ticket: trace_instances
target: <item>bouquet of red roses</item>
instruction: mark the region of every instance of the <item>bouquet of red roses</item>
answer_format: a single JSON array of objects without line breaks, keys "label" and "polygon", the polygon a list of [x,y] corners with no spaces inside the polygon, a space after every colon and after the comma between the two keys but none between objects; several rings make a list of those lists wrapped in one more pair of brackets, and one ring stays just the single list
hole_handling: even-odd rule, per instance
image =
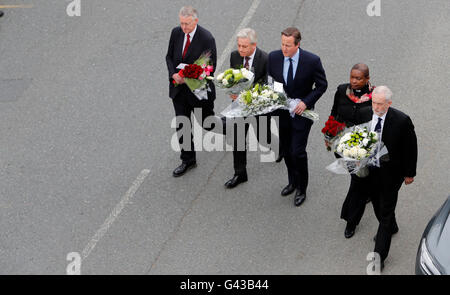
[{"label": "bouquet of red roses", "polygon": [[345,123],[342,123],[338,121],[333,117],[335,116],[330,116],[328,120],[325,124],[325,127],[321,130],[324,135],[327,148],[328,151],[331,151],[331,146],[336,138],[337,135],[344,130],[346,126]]},{"label": "bouquet of red roses", "polygon": [[189,64],[191,65],[186,65],[185,68],[180,71],[179,74],[181,77],[186,78],[195,79],[199,79],[201,75],[202,73],[203,75],[204,70],[200,65],[194,64]]},{"label": "bouquet of red roses", "polygon": [[[209,91],[209,88],[207,84],[207,80],[213,80],[214,78],[210,76],[214,69],[212,65],[210,65],[210,53],[206,53],[201,55],[199,59],[198,59],[192,64],[184,65],[186,66],[177,73],[184,79],[186,84],[189,88],[200,100],[207,99],[207,91]],[[179,85],[173,80],[174,85],[177,86]]]}]

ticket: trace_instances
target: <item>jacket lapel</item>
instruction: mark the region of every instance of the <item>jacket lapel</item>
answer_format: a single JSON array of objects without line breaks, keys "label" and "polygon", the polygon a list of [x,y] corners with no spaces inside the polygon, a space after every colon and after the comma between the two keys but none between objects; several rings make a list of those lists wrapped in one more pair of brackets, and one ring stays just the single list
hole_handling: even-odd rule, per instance
[{"label": "jacket lapel", "polygon": [[[200,27],[201,26],[197,25],[197,29],[194,36],[191,41],[190,46],[188,48],[187,52],[185,56],[185,60],[187,60],[191,53],[196,43],[196,40],[199,39],[200,31]],[[184,38],[183,41],[184,43]]]},{"label": "jacket lapel", "polygon": [[382,139],[385,139],[387,135],[389,138],[389,130],[391,130],[392,126],[392,113],[390,107],[386,115],[385,121],[383,126]]},{"label": "jacket lapel", "polygon": [[237,57],[238,55],[237,63],[238,65],[243,67],[244,63],[244,58],[238,54]]},{"label": "jacket lapel", "polygon": [[284,67],[284,56],[281,50],[279,52],[279,65],[277,69],[277,73],[279,78],[280,76],[280,80],[286,87],[287,83],[284,79],[283,73]]},{"label": "jacket lapel", "polygon": [[182,52],[183,50],[184,34],[180,27],[180,29],[179,36],[176,41],[175,44],[174,52],[174,56],[180,60],[182,60]]},{"label": "jacket lapel", "polygon": [[[254,69],[254,72],[255,76],[258,76],[258,71],[259,69],[258,64],[259,66],[260,53],[258,48],[256,48],[255,51],[254,59],[252,64]],[[251,70],[250,68],[249,70]]]},{"label": "jacket lapel", "polygon": [[299,58],[298,62],[295,76],[294,81],[298,79],[299,78],[301,74],[300,72],[303,67],[303,61],[302,57],[303,53],[301,52],[303,51],[300,47],[299,49]]}]

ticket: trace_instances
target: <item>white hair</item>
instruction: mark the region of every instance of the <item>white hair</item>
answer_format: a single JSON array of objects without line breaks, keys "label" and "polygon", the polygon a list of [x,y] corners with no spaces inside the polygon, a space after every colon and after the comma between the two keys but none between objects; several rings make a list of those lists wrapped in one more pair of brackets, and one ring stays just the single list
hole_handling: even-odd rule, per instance
[{"label": "white hair", "polygon": [[249,28],[244,28],[239,31],[237,35],[237,38],[247,38],[249,39],[251,44],[256,44],[257,42],[257,37],[256,33],[253,29]]},{"label": "white hair", "polygon": [[187,17],[191,16],[193,20],[198,19],[198,13],[196,9],[195,9],[191,6],[185,6],[180,9],[179,16],[186,17]]},{"label": "white hair", "polygon": [[392,100],[393,92],[386,86],[378,86],[373,90],[373,94],[383,94],[387,102],[392,102]]}]

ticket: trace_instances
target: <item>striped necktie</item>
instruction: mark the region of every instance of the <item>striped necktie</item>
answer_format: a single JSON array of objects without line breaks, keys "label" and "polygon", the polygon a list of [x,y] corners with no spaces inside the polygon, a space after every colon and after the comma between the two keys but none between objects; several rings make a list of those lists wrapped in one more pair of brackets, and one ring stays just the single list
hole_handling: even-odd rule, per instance
[{"label": "striped necktie", "polygon": [[187,42],[186,42],[182,57],[184,59],[187,52],[188,48],[189,47],[191,42],[190,41],[190,36],[189,34],[185,35],[187,36]]}]

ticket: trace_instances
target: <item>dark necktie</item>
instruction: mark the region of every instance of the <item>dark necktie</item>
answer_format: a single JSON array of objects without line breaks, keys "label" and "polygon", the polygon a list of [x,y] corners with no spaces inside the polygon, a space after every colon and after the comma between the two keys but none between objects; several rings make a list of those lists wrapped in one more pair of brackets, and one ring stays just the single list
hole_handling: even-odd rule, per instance
[{"label": "dark necktie", "polygon": [[292,58],[289,58],[289,61],[290,63],[287,75],[287,84],[288,88],[291,88],[293,85],[293,65],[292,60],[293,62]]},{"label": "dark necktie", "polygon": [[245,58],[244,69],[245,67],[248,71],[249,67],[249,63],[250,57],[246,56]]},{"label": "dark necktie", "polygon": [[189,34],[185,35],[187,36],[187,42],[186,42],[182,57],[184,59],[187,52],[188,48],[190,45],[190,36]]},{"label": "dark necktie", "polygon": [[381,131],[381,129],[382,125],[381,127],[382,117],[381,119],[379,116],[378,121],[375,127],[375,132],[380,133]]}]

